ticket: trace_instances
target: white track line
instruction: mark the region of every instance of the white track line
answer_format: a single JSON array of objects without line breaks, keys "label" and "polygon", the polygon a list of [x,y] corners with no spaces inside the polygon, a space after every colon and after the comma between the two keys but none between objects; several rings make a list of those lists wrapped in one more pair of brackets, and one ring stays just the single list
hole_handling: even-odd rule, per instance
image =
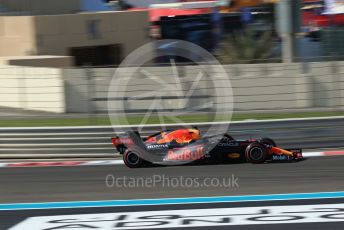
[{"label": "white track line", "polygon": [[307,153],[303,153],[303,157],[307,158],[316,157],[321,157],[326,156],[322,153],[324,152],[305,152]]},{"label": "white track line", "polygon": [[90,161],[83,164],[82,164],[83,166],[98,165],[120,165],[124,164],[122,160],[104,160],[102,161]]}]

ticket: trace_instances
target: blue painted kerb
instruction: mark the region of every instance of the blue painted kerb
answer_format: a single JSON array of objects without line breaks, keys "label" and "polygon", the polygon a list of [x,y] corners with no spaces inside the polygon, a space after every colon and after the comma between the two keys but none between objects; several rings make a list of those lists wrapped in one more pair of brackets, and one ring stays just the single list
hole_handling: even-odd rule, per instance
[{"label": "blue painted kerb", "polygon": [[42,209],[76,208],[99,207],[131,206],[154,205],[181,204],[204,203],[238,202],[261,201],[286,200],[314,199],[337,198],[344,198],[344,191],[339,191],[337,192],[304,193],[286,194],[255,195],[235,196],[209,197],[202,197],[180,198],[147,199],[129,200],[116,200],[94,201],[53,202],[47,203],[24,203],[4,204],[0,204],[0,210],[19,210]]}]

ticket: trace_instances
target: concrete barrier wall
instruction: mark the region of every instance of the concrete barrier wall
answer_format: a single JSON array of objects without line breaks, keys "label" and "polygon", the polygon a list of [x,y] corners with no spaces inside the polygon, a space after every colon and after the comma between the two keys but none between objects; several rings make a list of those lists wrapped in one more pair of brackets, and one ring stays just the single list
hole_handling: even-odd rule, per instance
[{"label": "concrete barrier wall", "polygon": [[268,65],[262,64],[256,65],[246,65],[226,66],[233,86],[235,105],[236,110],[268,109],[295,108],[299,108],[304,107],[296,102],[297,95],[296,90],[298,78],[303,78],[298,74],[299,70],[297,64],[291,64],[287,65],[279,64]]},{"label": "concrete barrier wall", "polygon": [[30,110],[45,111],[49,112],[62,113],[66,112],[65,101],[65,90],[63,80],[60,69],[46,68],[18,67],[12,66],[0,66],[0,106],[25,109]]},{"label": "concrete barrier wall", "polygon": [[[272,64],[229,65],[225,67],[232,85],[234,97],[234,110],[238,111],[253,110],[268,110],[314,108],[344,108],[344,62],[304,63],[285,64],[280,63]],[[196,89],[191,98],[185,98],[197,77],[201,67],[197,66],[178,67],[180,86],[179,89],[171,67],[145,67],[144,72],[140,70],[132,74],[128,71],[122,77],[127,80],[120,81],[121,85],[115,95],[118,98],[111,98],[114,108],[131,111],[147,109],[151,105],[154,95],[163,87],[164,94],[161,101],[162,109],[168,110],[189,108],[193,106],[201,106],[211,100],[221,104],[226,95],[222,97],[215,97],[214,92],[222,87],[220,80],[213,82],[211,72],[200,80]],[[88,76],[85,70],[71,69],[66,69],[63,74],[67,87],[67,94],[74,94],[73,98],[67,95],[67,111],[80,112],[92,111],[107,111],[107,97],[111,80],[115,73],[116,69],[106,69],[98,68],[89,70]],[[78,94],[83,102],[88,96],[94,99],[91,103],[79,103]],[[85,87],[85,82],[89,83],[93,87]],[[163,86],[168,84],[170,87]],[[213,109],[208,106],[209,110]]]},{"label": "concrete barrier wall", "polygon": [[71,113],[76,112],[88,113],[93,111],[93,102],[88,98],[91,98],[90,91],[90,82],[87,76],[86,69],[66,69],[68,70],[63,70],[63,74],[65,86],[65,105],[66,111]]},{"label": "concrete barrier wall", "polygon": [[[287,64],[279,64],[229,65],[225,67],[232,85],[235,111],[267,110],[321,108],[344,109],[344,62],[304,63]],[[60,113],[69,112],[94,113],[107,111],[107,105],[109,86],[117,68],[71,69],[43,68],[2,66],[0,70],[0,106],[28,109]],[[158,111],[195,110],[212,111],[219,109],[225,111],[229,110],[228,99],[230,92],[224,85],[224,78],[213,81],[216,72],[210,72],[198,79],[201,66],[184,66],[177,68],[178,78],[174,77],[176,72],[170,67],[146,67],[131,74],[132,69],[126,69],[121,76],[122,80],[117,82],[118,86],[116,93],[112,95],[109,102],[113,105],[111,109],[117,112],[143,112],[148,109],[158,95],[159,103]],[[194,87],[195,89],[191,95],[189,91]]]}]

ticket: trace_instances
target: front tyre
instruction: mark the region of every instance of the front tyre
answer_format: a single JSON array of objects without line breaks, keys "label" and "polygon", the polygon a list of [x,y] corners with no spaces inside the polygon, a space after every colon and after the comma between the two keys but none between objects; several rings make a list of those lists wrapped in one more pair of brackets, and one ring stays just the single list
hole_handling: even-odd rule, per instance
[{"label": "front tyre", "polygon": [[266,147],[262,144],[258,143],[253,143],[246,147],[245,155],[246,159],[248,162],[256,164],[263,163],[266,161],[267,157],[268,156]]},{"label": "front tyre", "polygon": [[123,155],[123,160],[125,165],[130,168],[138,168],[143,166],[144,162],[144,160],[139,156],[141,155],[135,152],[130,151],[126,151]]}]

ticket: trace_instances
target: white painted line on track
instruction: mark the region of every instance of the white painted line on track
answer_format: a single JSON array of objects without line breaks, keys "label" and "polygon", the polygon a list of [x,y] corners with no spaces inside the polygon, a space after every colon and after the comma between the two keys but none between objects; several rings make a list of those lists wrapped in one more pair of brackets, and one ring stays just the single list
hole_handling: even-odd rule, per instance
[{"label": "white painted line on track", "polygon": [[320,157],[324,156],[323,152],[305,152],[304,154],[303,152],[303,157],[307,158],[312,157]]},{"label": "white painted line on track", "polygon": [[102,161],[91,161],[83,163],[82,165],[86,166],[97,165],[119,165],[124,164],[122,160],[104,160]]}]

